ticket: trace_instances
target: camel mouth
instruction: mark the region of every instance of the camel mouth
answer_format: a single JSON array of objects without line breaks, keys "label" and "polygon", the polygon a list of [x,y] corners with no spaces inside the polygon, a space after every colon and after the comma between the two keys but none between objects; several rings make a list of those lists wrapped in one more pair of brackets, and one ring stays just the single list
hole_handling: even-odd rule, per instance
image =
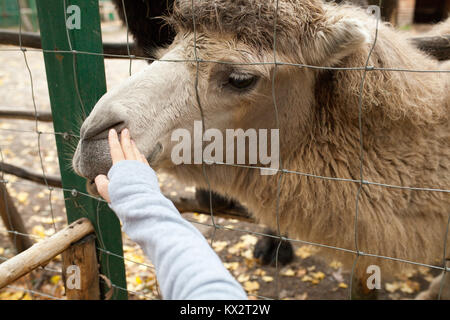
[{"label": "camel mouth", "polygon": [[87,179],[89,181],[94,180],[97,175],[102,174],[107,175],[108,172],[112,165],[109,149],[109,147],[107,139],[95,140],[83,140],[80,141],[73,158],[73,168],[76,174]]}]

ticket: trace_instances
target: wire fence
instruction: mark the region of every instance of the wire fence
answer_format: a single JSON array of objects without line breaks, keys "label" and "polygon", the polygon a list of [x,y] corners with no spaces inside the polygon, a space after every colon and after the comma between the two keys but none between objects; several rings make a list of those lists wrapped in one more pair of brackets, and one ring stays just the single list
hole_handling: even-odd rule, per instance
[{"label": "wire fence", "polygon": [[[105,57],[124,58],[129,59],[129,75],[132,75],[132,60],[159,61],[185,63],[192,63],[196,64],[195,90],[197,107],[201,115],[203,135],[206,129],[204,112],[200,97],[199,80],[200,64],[266,65],[273,66],[274,70],[272,77],[272,97],[276,129],[280,129],[279,111],[276,84],[277,69],[282,66],[327,70],[352,71],[362,71],[358,100],[359,148],[359,179],[353,179],[317,175],[306,172],[301,172],[283,167],[283,159],[280,159],[280,169],[275,169],[202,160],[202,169],[205,181],[209,190],[209,204],[211,223],[204,223],[190,219],[191,223],[213,227],[211,245],[214,243],[217,229],[271,238],[279,240],[275,258],[277,298],[279,294],[279,250],[282,243],[286,241],[330,249],[354,255],[354,260],[349,281],[350,285],[348,291],[351,298],[355,268],[360,257],[370,257],[399,262],[443,271],[440,294],[441,295],[446,273],[450,270],[446,265],[447,251],[447,240],[450,221],[450,212],[445,234],[442,265],[435,265],[375,254],[361,251],[358,246],[358,220],[361,214],[360,209],[360,197],[364,186],[376,186],[384,188],[407,190],[417,192],[429,192],[450,193],[450,189],[434,188],[423,186],[412,186],[396,185],[367,180],[364,175],[364,164],[365,154],[364,149],[363,120],[364,89],[368,73],[377,71],[423,73],[450,73],[450,70],[420,70],[404,68],[385,68],[375,67],[370,65],[372,54],[377,44],[380,19],[381,0],[378,6],[370,6],[368,11],[375,16],[374,23],[376,24],[370,51],[364,65],[350,68],[317,66],[297,63],[286,63],[277,59],[277,43],[278,39],[277,30],[280,5],[280,0],[274,0],[275,7],[273,33],[273,62],[237,63],[215,60],[204,60],[198,57],[197,41],[198,37],[195,9],[195,0],[191,0],[192,12],[194,44],[193,49],[194,59],[176,60],[158,59],[130,54],[129,29],[125,4],[122,0],[127,31],[127,55],[115,55],[73,50],[70,34],[67,29],[67,39],[70,50],[60,50],[28,49],[22,46],[22,22],[19,18],[19,48],[0,48],[0,52],[21,52],[29,76],[30,88],[30,98],[35,112],[34,130],[0,128],[2,132],[25,133],[34,134],[37,143],[40,169],[45,180],[54,232],[58,231],[55,222],[54,209],[52,203],[52,193],[56,190],[66,191],[84,197],[88,197],[100,202],[105,202],[101,198],[91,195],[80,190],[60,188],[50,186],[47,181],[47,173],[42,154],[41,143],[42,135],[70,137],[80,139],[80,135],[69,132],[54,132],[41,130],[35,95],[33,74],[27,59],[27,52],[55,53],[73,56],[73,69],[75,75],[78,67],[77,60],[77,55],[96,55]],[[280,227],[280,199],[281,187],[284,175],[298,175],[314,179],[318,179],[356,184],[358,188],[355,200],[355,214],[353,230],[354,236],[354,249],[343,248],[284,236]],[[232,166],[255,170],[273,170],[280,174],[277,180],[276,203],[276,210],[273,215],[276,217],[277,235],[251,231],[238,228],[232,228],[219,224],[215,219],[211,186],[205,165]],[[98,251],[109,256],[113,256],[149,269],[154,269],[153,266],[112,253],[107,249],[100,235]],[[61,298],[30,289],[25,289],[11,285],[7,287],[14,290],[22,290],[33,295],[53,299]],[[26,234],[0,227],[0,231],[18,237],[41,238],[31,234]],[[149,298],[145,293],[136,292],[111,283],[108,285],[114,290],[123,290],[133,295]],[[0,181],[5,188],[9,185],[26,185],[20,181],[8,181],[5,177],[5,173],[1,170]],[[81,113],[86,116],[83,100],[78,87],[78,79],[74,76],[75,88],[82,109]],[[43,267],[46,271],[61,274],[61,270],[49,267]],[[6,159],[0,144],[0,160],[4,163]],[[67,5],[66,0],[62,0],[64,4],[64,15],[67,21]],[[271,299],[275,297],[253,296],[263,299]],[[98,222],[99,214],[98,205],[96,215]],[[6,191],[3,196],[6,205]],[[6,257],[0,256],[0,260],[6,260]]]}]

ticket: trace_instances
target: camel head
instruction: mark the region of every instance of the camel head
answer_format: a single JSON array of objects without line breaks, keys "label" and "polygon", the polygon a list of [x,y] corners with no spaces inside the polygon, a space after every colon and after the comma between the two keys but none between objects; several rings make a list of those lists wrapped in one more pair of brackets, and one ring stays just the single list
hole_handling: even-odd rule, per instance
[{"label": "camel head", "polygon": [[[176,30],[177,36],[170,46],[159,51],[158,59],[103,96],[83,124],[80,133],[81,137],[73,159],[73,167],[77,173],[90,179],[101,173],[106,174],[111,165],[107,140],[107,133],[110,128],[128,128],[137,145],[155,168],[170,168],[176,166],[171,159],[171,150],[177,142],[171,139],[173,131],[182,128],[193,132],[195,121],[201,121],[203,112],[205,129],[214,128],[222,132],[228,129],[270,129],[277,128],[274,103],[276,97],[280,125],[281,155],[294,151],[295,146],[306,134],[311,122],[315,101],[314,92],[317,70],[282,64],[274,66],[274,59],[287,63],[327,66],[337,65],[341,60],[367,44],[369,36],[365,20],[369,18],[360,9],[325,4],[318,0],[280,0],[278,4],[273,0],[229,0],[194,1],[194,8],[190,0],[180,0],[175,2],[173,14],[166,19]],[[276,43],[274,43],[274,26],[276,22]],[[360,21],[355,12],[362,15]]]}]

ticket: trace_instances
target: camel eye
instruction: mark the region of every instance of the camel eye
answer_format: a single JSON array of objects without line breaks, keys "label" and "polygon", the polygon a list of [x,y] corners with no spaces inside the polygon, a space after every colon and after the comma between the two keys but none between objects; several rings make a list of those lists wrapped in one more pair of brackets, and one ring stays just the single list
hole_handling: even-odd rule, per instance
[{"label": "camel eye", "polygon": [[257,78],[256,76],[250,74],[240,73],[232,73],[229,77],[228,82],[232,87],[241,91],[246,90],[247,90],[253,87],[256,82]]}]

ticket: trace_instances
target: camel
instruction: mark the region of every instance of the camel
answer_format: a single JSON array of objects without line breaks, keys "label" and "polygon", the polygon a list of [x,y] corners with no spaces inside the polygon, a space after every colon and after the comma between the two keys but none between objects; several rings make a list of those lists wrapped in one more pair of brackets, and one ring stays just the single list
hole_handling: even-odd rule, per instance
[{"label": "camel", "polygon": [[[92,180],[97,174],[106,174],[111,165],[106,138],[108,129],[128,127],[134,139],[153,167],[170,173],[186,183],[207,189],[203,168],[213,189],[245,204],[258,220],[282,234],[335,248],[324,250],[327,255],[340,259],[350,268],[356,260],[355,274],[363,278],[368,265],[378,265],[385,274],[405,265],[380,256],[442,266],[444,261],[444,246],[450,210],[450,137],[448,116],[450,77],[448,73],[408,72],[388,69],[450,70],[449,63],[441,65],[409,44],[403,34],[382,23],[376,33],[376,20],[363,10],[349,5],[326,4],[318,0],[295,0],[197,1],[178,0],[167,22],[177,31],[173,43],[157,52],[159,59],[103,96],[80,128],[80,140],[73,158],[73,167],[78,174]],[[279,129],[281,170],[272,175],[262,175],[256,167],[247,166],[174,164],[170,154],[176,142],[171,140],[171,132],[180,128],[192,131],[194,121],[202,121],[202,114],[206,128],[227,129]],[[450,298],[450,277],[446,276],[443,298]],[[365,65],[369,56],[367,71],[357,68]]]}]

